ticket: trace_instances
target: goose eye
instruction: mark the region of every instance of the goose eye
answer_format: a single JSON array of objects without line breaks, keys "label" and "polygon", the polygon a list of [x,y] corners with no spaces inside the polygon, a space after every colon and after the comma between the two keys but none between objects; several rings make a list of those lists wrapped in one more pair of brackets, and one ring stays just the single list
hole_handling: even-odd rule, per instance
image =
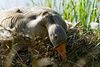
[{"label": "goose eye", "polygon": [[57,39],[59,37],[55,34],[54,38]]}]

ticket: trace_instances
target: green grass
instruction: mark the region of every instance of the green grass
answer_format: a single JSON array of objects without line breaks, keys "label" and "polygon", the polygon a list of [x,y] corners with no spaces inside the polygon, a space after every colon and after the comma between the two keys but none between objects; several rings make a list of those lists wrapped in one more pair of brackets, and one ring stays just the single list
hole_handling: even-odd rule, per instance
[{"label": "green grass", "polygon": [[[39,0],[40,3],[41,1],[40,5],[44,6],[49,7],[55,10],[59,13],[61,14],[61,17],[62,15],[64,19],[72,22],[77,22],[75,23],[79,22],[81,24],[79,24],[83,30],[88,31],[90,30],[90,23],[92,22],[96,22],[98,19],[97,18],[99,14],[99,12],[97,8],[97,3],[96,5],[97,1],[95,0],[79,0],[78,4],[77,2],[76,4],[75,0],[58,0],[60,1],[56,0]],[[39,3],[38,3],[33,0],[30,1],[34,2],[32,3],[36,5],[37,3],[39,6]],[[99,21],[98,22],[99,24]]]}]

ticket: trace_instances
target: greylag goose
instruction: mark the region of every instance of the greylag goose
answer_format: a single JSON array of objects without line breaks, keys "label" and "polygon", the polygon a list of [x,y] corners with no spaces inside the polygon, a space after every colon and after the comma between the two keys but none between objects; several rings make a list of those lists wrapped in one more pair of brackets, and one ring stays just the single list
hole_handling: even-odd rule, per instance
[{"label": "greylag goose", "polygon": [[49,38],[55,49],[61,56],[63,60],[65,60],[66,54],[65,55],[66,52],[65,47],[66,35],[66,31],[67,29],[66,24],[59,14],[53,10],[49,9],[51,8],[41,7],[36,7],[38,6],[31,8],[31,10],[24,15],[28,16],[27,15],[32,18],[32,16],[34,20],[33,20],[27,24],[27,27],[31,30],[32,30],[33,33],[37,31],[38,34],[39,32],[39,37],[42,33],[42,36],[45,34],[49,35]]},{"label": "greylag goose", "polygon": [[[6,12],[8,11],[0,13],[0,26],[4,27],[4,28],[13,32],[13,31],[18,33],[22,32],[23,34],[27,34],[33,38],[34,40],[35,36],[39,36],[43,38],[47,36],[49,36],[49,38],[54,47],[54,48],[60,55],[62,59],[62,60],[66,61],[66,50],[65,45],[66,47],[65,43],[66,45],[66,28],[67,28],[65,23],[63,19],[61,17],[57,12],[52,10],[48,8],[42,7],[35,7],[31,8],[27,11],[20,9],[16,11],[14,10],[13,12],[12,9],[10,13],[10,11]],[[9,65],[7,66],[5,67],[7,67],[11,66]],[[9,63],[9,60],[8,61]]]}]

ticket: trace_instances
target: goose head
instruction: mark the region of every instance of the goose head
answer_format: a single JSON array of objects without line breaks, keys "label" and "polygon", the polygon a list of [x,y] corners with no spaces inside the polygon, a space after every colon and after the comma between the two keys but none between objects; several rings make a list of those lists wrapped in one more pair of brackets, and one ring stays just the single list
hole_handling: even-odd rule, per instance
[{"label": "goose head", "polygon": [[[64,25],[63,26],[63,21],[62,18],[59,19],[59,15],[55,12],[46,11],[46,13],[45,11],[43,15],[47,16],[46,17],[46,19],[45,23],[46,21],[45,25],[48,31],[48,35],[50,40],[54,47],[54,48],[58,53],[59,54],[60,54],[62,60],[66,61],[67,57],[66,56],[66,35],[67,37],[65,27],[63,27]],[[58,21],[62,21],[62,22],[60,22]],[[56,16],[56,20],[55,18]],[[56,14],[58,15],[55,15]]]},{"label": "goose head", "polygon": [[63,26],[61,26],[57,24],[53,24],[49,26],[48,31],[49,36],[50,40],[53,45],[55,50],[59,53],[62,59],[62,60],[66,59],[66,51],[65,47],[66,43],[65,44],[66,40],[66,33],[62,27]]}]

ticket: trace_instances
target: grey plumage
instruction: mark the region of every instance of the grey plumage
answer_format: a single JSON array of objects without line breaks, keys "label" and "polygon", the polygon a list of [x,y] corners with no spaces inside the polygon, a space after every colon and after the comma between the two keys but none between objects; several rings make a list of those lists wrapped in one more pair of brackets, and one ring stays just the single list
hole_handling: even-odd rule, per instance
[{"label": "grey plumage", "polygon": [[[35,36],[39,36],[43,38],[48,36],[50,39],[50,40],[54,47],[56,47],[63,42],[65,43],[66,37],[66,29],[67,29],[66,25],[64,21],[61,17],[57,12],[50,9],[51,8],[39,7],[35,7],[31,8],[27,10],[21,9],[23,8],[18,8],[18,9],[13,11],[12,9],[10,13],[10,11],[1,12],[0,15],[0,25],[5,28],[12,31],[13,33],[13,31],[18,33],[23,32],[24,34],[28,34],[29,35],[34,39]],[[9,55],[10,57],[12,56],[10,55]],[[10,66],[9,64],[8,67]]]}]

